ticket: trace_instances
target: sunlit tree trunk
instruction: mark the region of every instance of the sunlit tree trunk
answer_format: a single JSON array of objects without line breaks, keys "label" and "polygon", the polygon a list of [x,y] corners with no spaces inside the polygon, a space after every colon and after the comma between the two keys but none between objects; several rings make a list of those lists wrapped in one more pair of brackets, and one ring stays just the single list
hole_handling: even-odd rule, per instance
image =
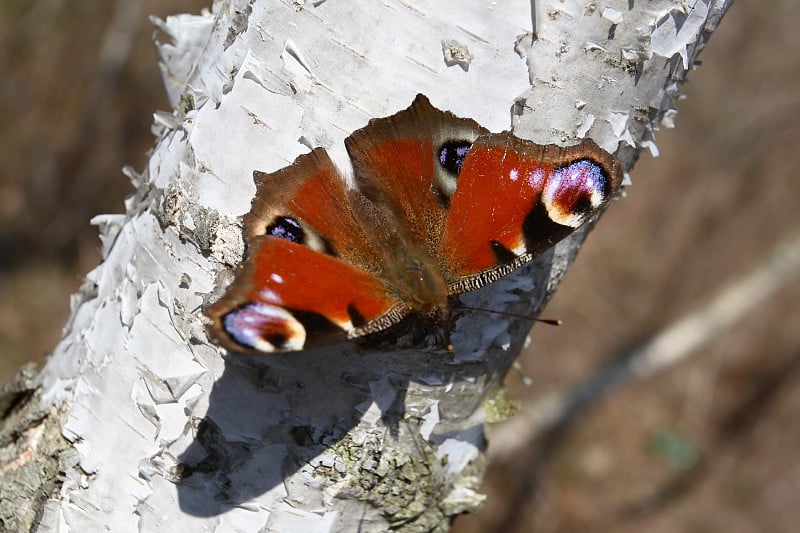
[{"label": "sunlit tree trunk", "polygon": [[[375,2],[214,1],[213,13],[156,21],[160,62],[173,111],[155,115],[156,145],[147,168],[131,177],[136,188],[123,214],[98,217],[104,258],[74,298],[72,318],[43,371],[22,373],[0,395],[4,423],[0,432],[0,528],[12,531],[270,531],[444,531],[456,514],[477,510],[483,498],[478,489],[484,466],[484,424],[512,414],[499,395],[504,375],[525,342],[530,322],[484,313],[464,314],[453,331],[451,355],[414,350],[369,352],[339,347],[281,356],[248,357],[225,354],[207,341],[202,307],[217,296],[244,253],[240,218],[249,208],[254,189],[252,170],[274,171],[316,145],[340,154],[342,138],[374,117],[390,115],[408,106],[418,92],[427,95],[434,105],[474,119],[493,131],[508,129],[535,142],[570,144],[589,136],[630,167],[640,147],[656,151],[652,133],[662,124],[671,124],[682,80],[726,9],[730,0],[695,1]],[[555,288],[589,230],[582,230],[520,271],[464,298],[470,305],[529,314],[537,312]]]}]

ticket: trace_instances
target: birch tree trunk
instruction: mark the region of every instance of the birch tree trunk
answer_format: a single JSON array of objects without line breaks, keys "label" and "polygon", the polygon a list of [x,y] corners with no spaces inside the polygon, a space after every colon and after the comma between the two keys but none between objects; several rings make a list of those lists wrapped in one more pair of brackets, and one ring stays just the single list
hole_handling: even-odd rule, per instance
[{"label": "birch tree trunk", "polygon": [[[652,136],[659,124],[670,124],[682,80],[731,0],[435,2],[361,2],[216,0],[211,13],[158,20],[160,64],[174,112],[155,114],[156,147],[143,174],[128,172],[138,191],[126,202],[126,214],[97,217],[105,257],[73,299],[73,315],[45,368],[38,375],[28,369],[4,387],[0,400],[4,420],[0,436],[0,518],[4,530],[48,532],[93,531],[445,531],[456,514],[475,511],[483,500],[478,488],[484,466],[483,424],[507,415],[498,396],[506,372],[526,340],[529,322],[483,313],[461,315],[452,336],[455,352],[449,356],[414,350],[367,353],[339,347],[263,358],[225,354],[208,342],[201,308],[219,295],[244,251],[240,223],[254,192],[252,170],[275,171],[316,145],[341,155],[343,138],[372,119],[406,108],[417,93],[425,93],[435,106],[474,119],[495,132],[514,127],[516,135],[542,143],[569,143],[588,135],[631,167],[640,146],[656,151]],[[469,306],[535,313],[554,290],[588,230],[583,230],[517,273],[463,298]]]}]

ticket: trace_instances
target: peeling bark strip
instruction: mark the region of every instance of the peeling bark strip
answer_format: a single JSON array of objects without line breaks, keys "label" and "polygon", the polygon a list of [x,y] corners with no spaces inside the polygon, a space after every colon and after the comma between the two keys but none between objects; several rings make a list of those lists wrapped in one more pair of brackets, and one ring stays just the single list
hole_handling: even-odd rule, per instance
[{"label": "peeling bark strip", "polygon": [[[2,526],[24,531],[33,520],[33,531],[166,531],[207,529],[221,531],[444,531],[455,514],[477,510],[483,498],[477,491],[484,465],[483,427],[507,369],[525,340],[528,326],[503,316],[466,314],[460,319],[452,340],[470,348],[470,355],[448,360],[424,352],[372,353],[322,350],[261,360],[224,356],[207,343],[200,308],[244,252],[237,218],[248,210],[253,191],[252,170],[278,170],[314,145],[335,153],[344,137],[376,116],[386,116],[404,107],[418,92],[428,95],[434,105],[474,119],[496,132],[512,126],[517,135],[544,144],[590,137],[631,165],[638,147],[654,149],[653,134],[660,122],[671,120],[682,80],[730,3],[726,0],[577,2],[458,2],[458,10],[443,2],[370,3],[247,1],[215,1],[213,13],[154,21],[170,40],[157,45],[173,112],[156,114],[158,143],[142,176],[132,176],[137,189],[124,214],[98,217],[105,261],[88,275],[63,338],[35,383],[36,396],[14,393],[4,405],[4,436],[0,480]],[[467,305],[532,313],[548,299],[585,235],[584,230],[521,273],[464,298]],[[40,468],[38,479],[22,471],[41,457],[58,457],[58,468]],[[38,515],[9,514],[6,502],[38,510]],[[454,42],[469,52],[468,70],[456,59]],[[35,398],[40,419],[21,416]],[[57,428],[72,448],[62,449],[49,428]]]}]

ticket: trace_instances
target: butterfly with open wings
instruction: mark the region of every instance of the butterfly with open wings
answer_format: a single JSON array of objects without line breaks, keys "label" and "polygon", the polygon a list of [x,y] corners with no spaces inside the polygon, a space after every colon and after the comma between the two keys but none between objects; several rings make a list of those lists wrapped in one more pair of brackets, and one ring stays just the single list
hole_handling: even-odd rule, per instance
[{"label": "butterfly with open wings", "polygon": [[622,176],[621,163],[589,139],[574,146],[541,145],[515,137],[511,132],[491,133],[474,121],[434,108],[426,97],[419,94],[410,107],[389,117],[374,119],[344,140],[352,164],[356,187],[349,187],[323,148],[298,157],[292,165],[272,173],[253,172],[258,189],[244,221],[247,255],[223,297],[206,309],[212,334],[224,348],[238,352],[261,353],[295,351],[339,341],[367,338],[408,319],[444,325],[448,319],[452,296],[480,288],[516,270],[560,241],[602,209],[618,190]]}]

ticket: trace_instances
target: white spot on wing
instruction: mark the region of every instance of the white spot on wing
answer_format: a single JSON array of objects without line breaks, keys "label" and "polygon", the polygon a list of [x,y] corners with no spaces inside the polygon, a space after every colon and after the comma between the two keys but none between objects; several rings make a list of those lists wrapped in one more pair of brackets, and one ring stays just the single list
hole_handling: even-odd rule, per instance
[{"label": "white spot on wing", "polygon": [[526,253],[527,252],[527,248],[525,242],[521,239],[519,239],[516,245],[511,248],[511,250],[516,256],[520,256]]},{"label": "white spot on wing", "polygon": [[539,168],[531,172],[527,177],[527,179],[532,189],[537,190],[541,190],[545,177],[545,173],[543,169]]},{"label": "white spot on wing", "polygon": [[277,293],[270,289],[266,287],[260,289],[258,294],[260,300],[272,304],[282,305],[282,299]]}]

